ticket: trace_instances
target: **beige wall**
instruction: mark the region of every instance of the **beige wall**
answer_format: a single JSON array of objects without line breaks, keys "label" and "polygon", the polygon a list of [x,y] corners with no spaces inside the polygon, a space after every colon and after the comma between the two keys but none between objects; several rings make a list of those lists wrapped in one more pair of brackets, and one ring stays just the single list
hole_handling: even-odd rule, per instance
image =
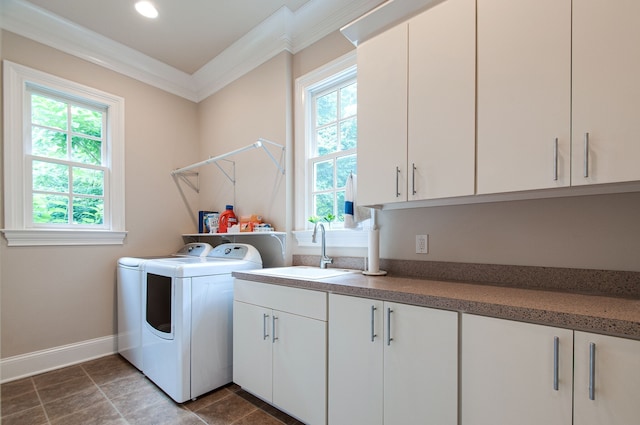
[{"label": "beige wall", "polygon": [[[248,146],[262,137],[286,147],[287,141],[287,130],[290,120],[286,113],[290,99],[289,81],[291,54],[284,52],[229,85],[203,101],[198,106],[199,133],[201,138],[200,155],[202,160]],[[224,210],[225,204],[233,204],[237,216],[256,214],[262,215],[265,221],[274,224],[277,230],[284,231],[286,226],[285,195],[285,179],[274,163],[262,149],[252,149],[229,158],[235,162],[236,181],[234,197],[233,185],[215,165],[209,165],[200,169],[200,193],[199,206],[203,209]],[[274,146],[266,146],[284,168],[285,160],[283,151]],[[228,170],[234,170],[231,165],[221,161],[221,166]]]},{"label": "beige wall", "polygon": [[293,59],[293,74],[294,78],[298,78],[323,65],[328,63],[345,54],[355,49],[354,45],[345,38],[339,31],[335,31],[322,39],[296,54]]},{"label": "beige wall", "polygon": [[[5,31],[2,35],[2,58],[96,88],[125,98],[126,227],[129,232],[123,246],[56,247],[7,247],[4,237],[0,242],[0,259],[2,303],[1,308],[2,358],[115,334],[115,272],[117,259],[122,256],[156,255],[174,251],[182,245],[180,234],[193,231],[191,218],[169,173],[173,169],[196,161],[198,157],[197,105],[191,102]],[[196,195],[186,192],[192,203],[196,203]]]},{"label": "beige wall", "polygon": [[[383,211],[379,216],[381,231],[381,257],[386,258],[478,263],[640,271],[640,193],[629,193],[518,201],[387,211]],[[416,234],[429,234],[429,254],[415,254],[415,238]]]},{"label": "beige wall", "polygon": [[[202,160],[248,146],[262,138],[286,147],[286,152],[274,145],[264,144],[283,169],[288,169],[290,165],[287,160],[291,147],[291,116],[289,112],[291,105],[291,53],[283,52],[198,104],[199,133],[201,138],[200,155]],[[278,231],[286,231],[289,227],[287,216],[287,188],[291,173],[282,174],[268,155],[261,147],[240,153],[230,158],[235,164],[235,192],[233,183],[213,164],[201,167],[199,209],[223,211],[226,204],[232,204],[237,217],[259,214]],[[236,241],[252,244],[261,252],[264,267],[283,266],[291,255],[283,255],[279,240],[263,235],[242,238]],[[231,174],[234,165],[220,160],[219,165]],[[219,243],[219,239],[215,238],[210,242]]]}]

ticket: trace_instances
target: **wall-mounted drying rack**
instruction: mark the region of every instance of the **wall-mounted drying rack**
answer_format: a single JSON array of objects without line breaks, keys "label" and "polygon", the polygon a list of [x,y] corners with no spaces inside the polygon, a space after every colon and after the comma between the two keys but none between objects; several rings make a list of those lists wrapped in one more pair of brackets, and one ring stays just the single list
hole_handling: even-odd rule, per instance
[{"label": "wall-mounted drying rack", "polygon": [[[263,138],[259,138],[256,142],[247,146],[226,153],[218,156],[212,157],[206,160],[183,167],[172,171],[171,174],[175,179],[180,178],[190,187],[199,194],[199,173],[191,171],[202,166],[207,165],[212,163],[216,165],[225,176],[235,185],[235,162],[231,161],[234,165],[232,176],[218,164],[218,161],[224,160],[228,162],[227,158],[252,149],[262,148],[275,165],[280,172],[284,175],[286,171],[267,148],[264,144],[272,145],[277,147],[284,151],[285,147],[281,145]],[[195,185],[188,177],[197,177]]]}]

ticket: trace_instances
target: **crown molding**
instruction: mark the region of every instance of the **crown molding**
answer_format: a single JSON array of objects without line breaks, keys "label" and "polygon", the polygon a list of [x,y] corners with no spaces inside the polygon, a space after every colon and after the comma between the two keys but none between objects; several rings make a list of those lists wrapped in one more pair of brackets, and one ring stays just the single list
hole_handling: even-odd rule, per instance
[{"label": "crown molding", "polygon": [[51,13],[30,3],[20,0],[0,0],[0,24],[1,28],[101,66],[193,101],[198,98],[191,76],[168,65]]},{"label": "crown molding", "polygon": [[234,43],[220,54],[193,74],[193,78],[198,92],[198,101],[203,100],[260,65],[284,51],[292,52],[291,27],[295,16],[288,8],[283,7]]},{"label": "crown molding", "polygon": [[311,0],[295,12],[283,7],[192,75],[186,73],[69,21],[23,0],[0,0],[0,28],[49,46],[194,102],[199,102],[283,51],[288,51],[294,54],[340,28],[380,4],[383,0]]},{"label": "crown molding", "polygon": [[332,32],[338,30],[386,1],[384,0],[359,0],[355,1],[333,0],[311,0],[297,11],[293,23],[293,52],[294,54],[300,51],[323,38]]}]

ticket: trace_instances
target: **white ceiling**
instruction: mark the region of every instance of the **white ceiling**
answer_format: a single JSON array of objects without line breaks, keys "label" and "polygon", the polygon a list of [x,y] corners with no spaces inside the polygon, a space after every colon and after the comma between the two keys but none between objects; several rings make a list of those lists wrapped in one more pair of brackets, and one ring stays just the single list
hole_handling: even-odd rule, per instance
[{"label": "white ceiling", "polygon": [[144,18],[135,11],[134,6],[136,0],[29,0],[29,2],[95,32],[127,46],[191,75],[232,44],[281,8],[285,7],[294,12],[311,0],[152,0],[160,14],[157,19]]},{"label": "white ceiling", "polygon": [[294,54],[370,11],[383,3],[413,4],[432,0],[152,0],[159,10],[159,19],[151,20],[138,15],[134,8],[135,0],[0,0],[0,28],[44,44],[196,102],[206,98],[241,76],[283,51],[288,51]]}]

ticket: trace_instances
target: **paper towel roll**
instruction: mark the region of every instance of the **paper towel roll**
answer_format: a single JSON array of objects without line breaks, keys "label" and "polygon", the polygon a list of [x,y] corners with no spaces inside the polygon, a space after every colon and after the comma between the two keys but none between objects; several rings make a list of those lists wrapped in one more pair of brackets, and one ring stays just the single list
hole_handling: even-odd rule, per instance
[{"label": "paper towel roll", "polygon": [[379,229],[370,229],[368,237],[368,272],[375,273],[379,272]]}]

